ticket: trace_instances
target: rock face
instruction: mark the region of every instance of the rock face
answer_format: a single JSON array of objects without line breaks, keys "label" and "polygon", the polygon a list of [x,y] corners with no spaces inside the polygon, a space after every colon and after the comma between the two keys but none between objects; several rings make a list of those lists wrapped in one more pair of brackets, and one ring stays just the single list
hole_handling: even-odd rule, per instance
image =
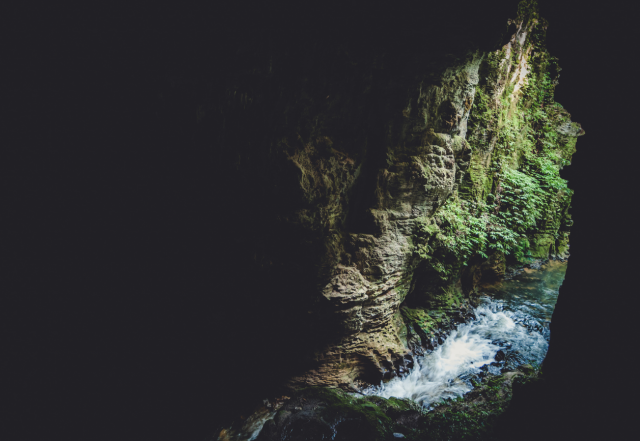
[{"label": "rock face", "polygon": [[[325,388],[304,388],[296,392],[291,398],[272,412],[273,418],[267,420],[256,441],[283,440],[291,441],[323,439],[346,440],[360,439],[383,440],[402,438],[411,440],[434,439],[459,439],[463,437],[474,439],[508,439],[511,434],[504,433],[500,425],[503,413],[512,397],[514,389],[535,386],[540,374],[533,369],[510,372],[502,375],[492,376],[483,384],[477,384],[477,388],[460,400],[438,405],[429,413],[409,399],[385,398],[374,396],[355,397],[338,390]],[[222,441],[234,438],[228,435],[239,433],[232,429],[222,431],[218,439]],[[251,422],[245,422],[243,428],[251,426]]]},{"label": "rock face", "polygon": [[[265,202],[259,219],[268,235],[259,235],[252,251],[256,271],[272,279],[295,279],[282,288],[296,305],[293,313],[308,314],[308,327],[299,331],[315,337],[306,369],[291,379],[291,386],[314,385],[352,387],[356,381],[378,382],[411,364],[410,352],[436,342],[454,313],[462,318],[480,281],[503,276],[506,264],[567,254],[570,219],[568,212],[572,192],[559,176],[559,169],[568,165],[582,130],[553,98],[559,67],[543,46],[546,22],[538,16],[535,2],[521,2],[516,19],[510,21],[510,40],[496,50],[460,49],[454,54],[417,55],[408,62],[393,54],[358,52],[345,46],[332,53],[308,55],[296,76],[278,68],[272,57],[263,67],[247,70],[243,82],[227,89],[220,139],[239,147],[236,162],[240,179],[252,183]],[[260,156],[246,146],[264,145]]]}]

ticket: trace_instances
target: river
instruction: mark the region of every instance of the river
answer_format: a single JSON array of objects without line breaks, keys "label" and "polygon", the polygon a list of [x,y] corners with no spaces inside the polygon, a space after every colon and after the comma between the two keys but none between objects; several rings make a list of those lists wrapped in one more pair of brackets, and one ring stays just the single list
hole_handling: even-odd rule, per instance
[{"label": "river", "polygon": [[[539,365],[546,355],[550,333],[549,325],[560,287],[564,279],[567,263],[550,261],[536,269],[526,268],[512,278],[481,289],[480,305],[474,310],[474,318],[451,332],[444,342],[434,350],[416,359],[414,366],[408,373],[384,383],[364,389],[359,393],[386,397],[410,398],[429,409],[435,404],[445,399],[459,397],[473,389],[473,381],[512,370],[523,364]],[[266,421],[275,415],[275,410],[263,407],[248,418],[239,430],[223,430],[218,437],[219,441],[251,441],[257,437]]]},{"label": "river", "polygon": [[510,279],[481,289],[480,305],[474,311],[474,319],[461,325],[448,336],[444,343],[431,352],[417,359],[414,367],[405,375],[363,390],[363,394],[412,399],[427,408],[445,399],[459,397],[473,389],[473,380],[479,380],[488,375],[497,375],[524,364],[539,365],[545,357],[548,348],[550,320],[566,270],[566,262],[550,261],[537,269],[526,268]]}]

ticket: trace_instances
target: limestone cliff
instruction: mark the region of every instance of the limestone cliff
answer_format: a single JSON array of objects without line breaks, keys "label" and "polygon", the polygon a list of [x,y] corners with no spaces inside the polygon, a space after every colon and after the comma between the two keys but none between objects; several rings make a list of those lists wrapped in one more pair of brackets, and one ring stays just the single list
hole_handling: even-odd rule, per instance
[{"label": "limestone cliff", "polygon": [[[506,263],[567,255],[570,220],[568,210],[572,193],[558,171],[569,163],[582,129],[552,97],[560,68],[544,47],[546,21],[538,16],[536,2],[521,2],[516,19],[511,20],[507,42],[496,50],[462,49],[454,53],[420,54],[406,61],[401,55],[338,46],[329,53],[310,53],[299,63],[277,73],[272,55],[260,68],[247,68],[242,78],[226,90],[220,140],[240,147],[235,162],[241,180],[254,183],[267,202],[258,219],[271,233],[252,244],[254,263],[266,276],[288,278],[288,291],[298,311],[308,316],[308,333],[317,336],[307,369],[291,380],[291,385],[325,385],[350,387],[355,381],[376,382],[411,365],[409,353],[433,345],[452,319],[462,319],[480,280],[503,275]],[[262,156],[247,152],[256,142],[263,145]]]}]

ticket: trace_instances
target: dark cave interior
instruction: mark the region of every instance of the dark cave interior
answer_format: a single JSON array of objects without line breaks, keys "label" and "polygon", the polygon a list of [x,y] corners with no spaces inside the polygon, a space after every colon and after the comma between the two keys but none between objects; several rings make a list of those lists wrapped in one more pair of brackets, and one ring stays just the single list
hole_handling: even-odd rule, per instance
[{"label": "dark cave interior", "polygon": [[[388,75],[419,68],[424,53],[435,63],[468,47],[489,48],[500,42],[517,1],[454,3],[324,3],[313,8],[282,3],[280,7],[244,2],[196,7],[162,5],[85,7],[45,6],[22,12],[26,25],[16,27],[10,40],[16,62],[9,83],[24,84],[8,122],[15,134],[15,148],[6,148],[8,171],[2,175],[9,216],[3,266],[10,276],[3,294],[12,361],[9,416],[15,425],[15,440],[31,440],[41,433],[59,433],[68,439],[168,439],[210,440],[218,422],[242,413],[299,369],[299,348],[323,343],[301,311],[306,305],[298,293],[309,277],[303,270],[313,266],[281,239],[296,232],[273,230],[266,220],[279,204],[295,204],[295,196],[275,198],[272,188],[263,184],[274,172],[249,175],[235,162],[260,163],[263,154],[250,147],[250,140],[279,129],[279,108],[260,116],[260,126],[237,126],[237,139],[219,141],[220,116],[206,107],[217,100],[218,86],[232,84],[259,57],[278,57],[285,80],[294,83],[307,73],[304,60],[322,58],[330,65],[337,46],[347,47],[354,60],[383,49],[390,54]],[[562,173],[573,189],[571,259],[553,318],[551,346],[544,366],[548,379],[545,390],[529,391],[514,406],[512,423],[557,440],[580,433],[611,435],[618,429],[601,403],[618,403],[613,388],[591,384],[611,368],[610,357],[617,353],[612,334],[631,288],[635,245],[634,162],[632,99],[619,89],[633,83],[634,72],[625,67],[629,56],[629,20],[589,4],[541,1],[541,14],[550,21],[547,44],[563,68],[556,96],[586,130],[573,161]],[[285,268],[265,274],[248,254],[257,244],[300,259],[298,272]],[[350,130],[375,133],[376,126],[359,125],[358,115],[345,116]],[[362,102],[363,112],[373,112],[374,102]],[[250,60],[236,58],[236,53],[252,53]],[[286,192],[287,174],[278,177]],[[367,223],[356,216],[350,222]]]}]

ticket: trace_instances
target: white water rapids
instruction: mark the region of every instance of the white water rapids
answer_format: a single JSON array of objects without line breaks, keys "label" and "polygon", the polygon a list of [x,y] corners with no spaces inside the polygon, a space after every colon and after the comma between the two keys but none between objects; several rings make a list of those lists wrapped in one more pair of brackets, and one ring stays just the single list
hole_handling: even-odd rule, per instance
[{"label": "white water rapids", "polygon": [[449,335],[445,342],[431,353],[417,359],[413,369],[403,377],[397,377],[388,382],[361,392],[367,395],[376,395],[384,397],[410,398],[428,408],[441,400],[461,396],[473,388],[468,377],[482,372],[481,367],[488,365],[485,369],[492,374],[500,374],[500,367],[492,365],[499,350],[515,355],[521,363],[540,363],[546,354],[548,347],[548,329],[537,319],[521,310],[511,311],[503,309],[504,303],[484,298],[483,302],[475,311],[475,319],[460,326]]},{"label": "white water rapids", "polygon": [[[523,273],[510,280],[505,281],[493,287],[488,287],[482,291],[492,297],[483,297],[479,306],[474,310],[475,318],[469,322],[461,325],[449,335],[445,341],[432,352],[417,358],[410,372],[401,377],[397,377],[388,382],[362,390],[362,394],[413,399],[428,409],[444,399],[462,396],[473,389],[471,378],[481,379],[484,375],[513,370],[520,364],[540,364],[545,356],[548,348],[549,332],[548,326],[566,270],[566,264],[552,261],[537,269],[525,269]],[[218,441],[251,441],[257,437],[266,421],[275,415],[276,409],[263,407],[250,416],[239,429],[225,429],[219,436]]]}]

